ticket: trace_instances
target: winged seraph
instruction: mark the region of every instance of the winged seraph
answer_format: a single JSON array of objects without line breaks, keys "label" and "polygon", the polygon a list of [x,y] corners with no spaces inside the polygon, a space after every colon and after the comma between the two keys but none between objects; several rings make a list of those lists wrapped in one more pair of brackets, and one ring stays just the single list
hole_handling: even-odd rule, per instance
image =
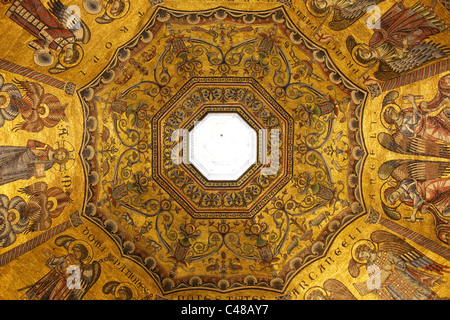
[{"label": "winged seraph", "polygon": [[27,81],[16,81],[15,82],[24,93],[20,107],[20,112],[24,121],[17,124],[14,128],[14,130],[22,130],[30,132],[38,132],[46,127],[50,128],[55,126],[62,120],[66,120],[65,110],[68,105],[63,105],[55,95],[45,92],[44,88],[39,83]]},{"label": "winged seraph", "polygon": [[28,200],[23,213],[30,221],[29,225],[25,233],[36,231],[46,230],[50,228],[52,224],[52,220],[60,215],[68,203],[73,201],[70,198],[70,191],[64,192],[61,188],[55,187],[48,188],[47,182],[37,182],[29,186],[19,190],[21,192],[28,196]]},{"label": "winged seraph", "polygon": [[443,278],[444,274],[450,272],[450,267],[434,260],[398,236],[390,232],[382,230],[378,230],[371,233],[370,239],[360,239],[352,246],[352,257],[349,262],[348,269],[349,274],[354,278],[360,277],[361,267],[365,266],[369,278],[365,281],[352,284],[361,295],[374,294],[380,299],[385,300],[439,300],[441,298],[432,288],[444,283]]},{"label": "winged seraph", "polygon": [[[399,258],[409,266],[418,269],[443,275],[445,273],[449,273],[448,269],[450,268],[439,263],[433,260],[409,244],[401,238],[389,232],[382,230],[377,230],[371,234],[371,240],[378,245],[378,251],[387,252]],[[435,278],[438,282],[441,279]]]},{"label": "winged seraph", "polygon": [[[405,217],[404,219],[415,223],[417,213],[425,214],[430,213],[434,219],[435,231],[438,238],[445,243],[449,243],[450,226],[450,222],[448,218],[450,215],[450,162],[438,161],[402,160],[391,160],[382,164],[378,171],[378,177],[383,180],[393,179],[396,184],[395,186],[391,185],[382,192],[383,201],[382,206],[384,213],[390,218],[394,220],[400,220],[402,216],[397,209],[400,205],[404,204],[412,209],[410,217]],[[424,219],[419,218],[419,221]]]},{"label": "winged seraph", "polygon": [[88,27],[77,13],[70,7],[65,6],[60,0],[51,0],[48,4],[50,9],[49,10],[63,25],[73,33],[75,37],[75,41],[79,41],[85,44],[89,42],[91,37],[90,29]]}]

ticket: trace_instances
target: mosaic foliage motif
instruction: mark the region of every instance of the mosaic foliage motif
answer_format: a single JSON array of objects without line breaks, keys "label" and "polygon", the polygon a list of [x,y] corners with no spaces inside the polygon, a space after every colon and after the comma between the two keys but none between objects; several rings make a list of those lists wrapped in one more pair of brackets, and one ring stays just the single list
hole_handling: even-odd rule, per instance
[{"label": "mosaic foliage motif", "polygon": [[[0,292],[1,299],[149,299],[353,299],[450,299],[449,282],[450,178],[450,75],[448,31],[449,11],[445,1],[321,1],[317,0],[261,1],[226,1],[213,4],[207,1],[106,1],[14,0],[1,2],[2,40],[18,39],[11,48],[0,48],[0,268],[4,285]],[[236,180],[210,180],[188,159],[190,131],[209,114],[234,113],[256,133],[258,159]]]}]

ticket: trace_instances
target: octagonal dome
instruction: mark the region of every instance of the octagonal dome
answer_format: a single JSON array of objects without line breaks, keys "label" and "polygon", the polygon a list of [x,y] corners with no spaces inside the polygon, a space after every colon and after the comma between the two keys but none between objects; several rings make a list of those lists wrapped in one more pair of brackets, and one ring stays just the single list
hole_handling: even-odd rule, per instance
[{"label": "octagonal dome", "polygon": [[189,162],[194,166],[209,180],[216,181],[221,180],[225,181],[236,180],[253,164],[257,162],[257,132],[251,127],[236,113],[209,113],[203,119],[196,123],[194,127],[189,134]]}]

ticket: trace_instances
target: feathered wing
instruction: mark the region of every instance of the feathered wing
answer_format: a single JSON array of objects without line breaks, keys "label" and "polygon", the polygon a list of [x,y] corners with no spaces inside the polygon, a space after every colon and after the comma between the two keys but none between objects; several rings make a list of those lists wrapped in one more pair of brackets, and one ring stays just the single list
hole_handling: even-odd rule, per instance
[{"label": "feathered wing", "polygon": [[52,219],[58,217],[63,211],[67,204],[73,202],[73,201],[70,197],[70,192],[66,192],[61,189],[62,188],[56,187],[51,187],[53,188],[49,188],[47,193],[48,197],[52,197],[56,199],[56,205],[53,210],[49,212],[49,214]]},{"label": "feathered wing", "polygon": [[410,49],[406,56],[400,59],[393,61],[387,63],[392,70],[397,73],[403,73],[418,67],[428,62],[439,59],[447,57],[449,52],[450,48],[444,46],[440,46],[432,42],[425,42],[416,45]]},{"label": "feathered wing", "polygon": [[33,184],[24,188],[20,189],[20,191],[28,195],[29,196],[31,196],[40,192],[46,192],[48,188],[48,184],[45,182],[41,181]]},{"label": "feathered wing", "polygon": [[447,272],[448,267],[436,262],[429,258],[399,237],[389,232],[382,230],[377,230],[371,234],[371,240],[379,245],[379,251],[382,251],[390,253],[404,261],[408,265],[412,267],[440,274],[441,276],[445,272]]},{"label": "feathered wing", "polygon": [[360,1],[355,1],[355,3],[350,6],[346,7],[345,7],[340,10],[341,12],[342,17],[348,20],[354,19],[358,19],[362,16],[367,13],[367,10],[370,6],[379,4],[379,3],[385,1],[383,0],[358,0]]},{"label": "feathered wing", "polygon": [[348,271],[350,275],[354,278],[357,278],[360,274],[360,269],[363,264],[362,264],[358,262],[353,259],[350,259],[348,266]]},{"label": "feathered wing", "polygon": [[444,177],[450,174],[450,162],[436,161],[401,160],[391,160],[382,164],[379,169],[378,175],[381,179],[385,180],[391,177],[398,181],[401,181],[405,179],[412,179],[421,181],[439,179]]},{"label": "feathered wing", "polygon": [[385,0],[360,0],[347,7],[344,7],[334,10],[333,18],[329,25],[332,30],[338,31],[343,30],[351,25],[367,13],[367,9],[372,5],[375,5]]},{"label": "feathered wing", "polygon": [[51,221],[50,214],[48,210],[48,196],[47,191],[48,185],[44,182],[38,182],[23,189],[21,191],[28,195],[28,201],[25,207],[24,215],[28,217],[30,221],[28,228],[28,232],[33,231],[44,230],[48,229],[51,225]]},{"label": "feathered wing", "polygon": [[81,284],[80,289],[74,289],[70,296],[69,295],[68,300],[82,300],[85,295],[89,290],[97,281],[100,276],[101,272],[101,267],[99,261],[94,261],[93,263],[88,265],[84,266],[81,278]]},{"label": "feathered wing", "polygon": [[387,93],[383,99],[382,106],[384,107],[389,104],[397,104],[396,101],[396,100],[399,96],[399,95],[398,91],[391,91]]},{"label": "feathered wing", "polygon": [[[53,127],[63,119],[66,117],[65,112],[66,106],[63,106],[58,98],[52,94],[45,93],[44,88],[38,83],[26,81],[17,81],[17,83],[21,89],[25,91],[25,94],[22,98],[20,106],[21,106],[20,111],[24,121],[20,123],[16,126],[16,129],[20,129],[31,132],[39,132],[45,127]],[[37,110],[39,106],[43,106],[48,109],[44,118]]]},{"label": "feathered wing", "polygon": [[24,121],[19,123],[15,126],[13,130],[17,130],[19,129],[31,132],[37,132],[42,129],[42,125],[43,124],[39,123],[40,116],[38,112],[38,108],[42,103],[42,99],[44,95],[44,88],[39,84],[35,82],[25,81],[15,81],[19,88],[25,92],[21,100],[20,108],[20,112]]},{"label": "feathered wing", "polygon": [[416,137],[411,138],[405,136],[398,132],[391,135],[383,132],[378,135],[378,141],[380,145],[389,150],[400,154],[423,155],[431,156],[433,157],[450,158],[450,146],[440,143]]},{"label": "feathered wing", "polygon": [[48,114],[44,117],[39,117],[39,121],[41,122],[43,126],[50,128],[55,126],[62,120],[66,119],[65,110],[67,105],[63,105],[60,101],[55,95],[51,94],[45,94],[42,99],[42,103],[45,104],[48,109]]},{"label": "feathered wing", "polygon": [[68,29],[74,34],[78,41],[82,41],[82,43],[88,43],[90,39],[91,35],[90,30],[81,18],[76,14],[72,12],[59,0],[50,0],[49,5],[49,11]]},{"label": "feathered wing", "polygon": [[19,88],[25,92],[25,93],[22,98],[23,103],[33,109],[39,106],[43,95],[44,95],[44,89],[39,83],[27,81],[15,81]]},{"label": "feathered wing", "polygon": [[356,298],[346,286],[341,282],[335,279],[328,279],[323,283],[323,287],[326,291],[330,292],[330,299],[333,300],[357,300]]}]

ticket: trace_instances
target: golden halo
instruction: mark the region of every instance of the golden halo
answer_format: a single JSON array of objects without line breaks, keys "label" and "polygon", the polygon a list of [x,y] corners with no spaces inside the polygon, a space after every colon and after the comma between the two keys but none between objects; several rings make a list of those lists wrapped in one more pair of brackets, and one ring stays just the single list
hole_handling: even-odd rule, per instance
[{"label": "golden halo", "polygon": [[308,296],[312,294],[314,292],[319,292],[323,294],[324,298],[328,297],[327,296],[327,293],[323,288],[318,286],[314,286],[314,287],[309,288],[306,292],[304,296],[304,300],[310,300]]},{"label": "golden halo", "polygon": [[318,17],[324,17],[333,9],[331,5],[328,5],[326,8],[322,9],[315,9],[314,6],[311,5],[311,1],[306,1],[306,5],[307,9],[313,16]]},{"label": "golden halo", "polygon": [[392,103],[391,103],[383,106],[382,109],[380,113],[380,121],[384,128],[385,127],[388,131],[393,132],[391,131],[396,131],[395,126],[395,125],[387,123],[384,118],[384,115],[388,107],[392,107],[399,113],[403,112],[399,105]]},{"label": "golden halo", "polygon": [[103,8],[102,0],[84,0],[83,3],[83,7],[86,12],[90,14],[99,14]]},{"label": "golden halo", "polygon": [[119,283],[116,287],[114,295],[116,299],[118,299],[120,298],[119,293],[120,288],[126,287],[127,288],[131,290],[132,294],[132,300],[136,300],[138,296],[138,293],[136,288],[132,285],[128,283]]},{"label": "golden halo", "polygon": [[367,44],[363,43],[358,43],[351,49],[351,53],[352,59],[355,63],[362,67],[366,68],[370,67],[373,62],[371,62],[373,60],[370,60],[370,62],[365,63],[362,62],[358,60],[358,59],[356,56],[356,50],[359,49],[364,49],[369,50],[371,49]]},{"label": "golden halo", "polygon": [[73,247],[77,244],[83,245],[87,250],[88,252],[88,254],[86,258],[81,261],[85,264],[86,264],[92,261],[93,257],[93,251],[91,246],[86,241],[80,240],[75,240],[71,242],[69,246],[68,251],[71,254],[73,254]]},{"label": "golden halo", "polygon": [[57,205],[57,201],[59,201],[55,198],[57,197],[48,197],[47,203],[51,201],[52,203],[52,207],[48,208],[49,213],[50,212],[56,209]]},{"label": "golden halo", "polygon": [[41,118],[45,118],[48,117],[49,113],[50,113],[50,109],[48,105],[46,103],[42,103],[41,102],[40,107],[44,108],[45,111],[44,114],[38,116]]},{"label": "golden halo", "polygon": [[58,141],[54,144],[53,149],[56,150],[62,148],[67,150],[68,152],[68,157],[63,165],[60,164],[56,162],[54,163],[59,165],[59,170],[54,164],[53,168],[57,170],[62,171],[66,170],[72,167],[75,161],[75,159],[73,155],[75,149],[72,144],[71,144],[65,140],[62,140]]},{"label": "golden halo", "polygon": [[124,4],[123,10],[116,14],[114,14],[111,12],[112,8],[112,5],[114,1],[110,1],[107,3],[105,13],[111,18],[115,19],[119,19],[125,16],[128,12],[130,7],[130,3],[129,0],[122,0],[122,1]]},{"label": "golden halo", "polygon": [[384,183],[383,184],[380,189],[381,200],[385,206],[392,208],[396,208],[401,204],[401,200],[399,198],[396,203],[392,204],[388,204],[387,200],[384,195],[385,190],[389,188],[394,187],[398,184],[397,183],[395,180],[390,179]]},{"label": "golden halo", "polygon": [[8,210],[8,220],[11,213],[14,217],[10,222],[11,225],[15,225],[18,221],[19,222],[21,216],[18,210],[14,208],[12,208]]},{"label": "golden halo", "polygon": [[0,97],[3,97],[6,101],[4,103],[0,104],[0,109],[7,107],[10,103],[10,98],[9,94],[8,94],[5,92],[0,92]]},{"label": "golden halo", "polygon": [[371,241],[366,239],[363,239],[356,241],[352,248],[351,253],[353,260],[357,261],[356,262],[364,264],[368,261],[359,259],[356,255],[356,249],[362,245],[367,245],[368,247],[374,251],[376,251],[376,245]]},{"label": "golden halo", "polygon": [[[83,58],[84,54],[84,50],[83,49],[79,44],[75,43],[69,43],[64,46],[61,50],[58,57],[58,60],[61,65],[66,68],[70,68],[74,67],[80,63]],[[77,52],[78,53],[78,57],[73,61],[66,61],[65,62],[64,57],[66,54],[67,50],[72,50]]]}]

